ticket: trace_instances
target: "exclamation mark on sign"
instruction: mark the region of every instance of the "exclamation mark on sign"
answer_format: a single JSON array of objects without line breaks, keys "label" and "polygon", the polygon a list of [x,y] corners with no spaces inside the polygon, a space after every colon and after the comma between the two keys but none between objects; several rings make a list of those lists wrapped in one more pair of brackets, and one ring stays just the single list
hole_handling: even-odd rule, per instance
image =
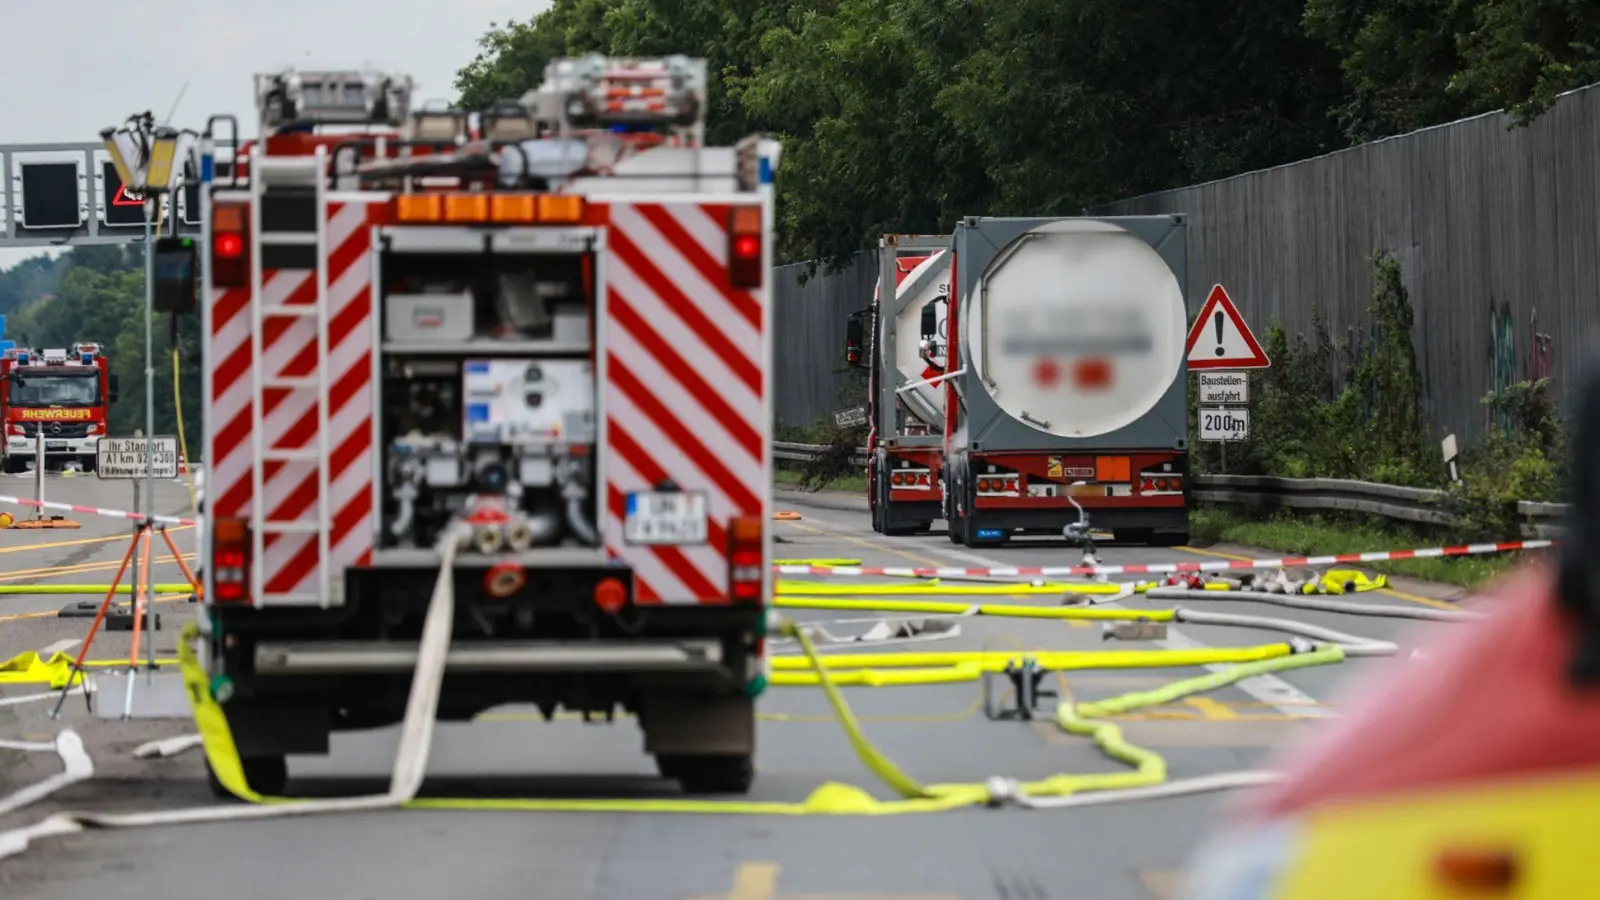
[{"label": "exclamation mark on sign", "polygon": [[1215,355],[1220,357],[1225,355],[1225,349],[1222,345],[1223,338],[1224,318],[1224,313],[1220,311],[1215,313],[1214,318],[1216,337],[1218,345],[1215,350]]}]

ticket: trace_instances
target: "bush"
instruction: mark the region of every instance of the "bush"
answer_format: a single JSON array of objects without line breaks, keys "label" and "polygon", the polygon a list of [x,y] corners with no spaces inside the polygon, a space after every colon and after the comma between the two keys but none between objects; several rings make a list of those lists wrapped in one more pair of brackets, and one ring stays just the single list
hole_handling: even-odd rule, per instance
[{"label": "bush", "polygon": [[[1461,482],[1452,484],[1439,450],[1437,427],[1427,419],[1423,403],[1425,392],[1411,337],[1414,315],[1398,262],[1387,253],[1373,254],[1373,286],[1370,332],[1354,329],[1337,340],[1319,312],[1313,311],[1311,334],[1288,335],[1279,322],[1271,324],[1263,341],[1273,367],[1252,374],[1252,439],[1227,447],[1227,472],[1298,478],[1329,477],[1449,490],[1449,508],[1461,521],[1449,537],[1464,540],[1503,539],[1517,534],[1516,500],[1556,500],[1564,483],[1566,430],[1557,416],[1548,379],[1513,384],[1482,399],[1496,425],[1477,443],[1464,449],[1458,463]],[[1219,447],[1198,442],[1191,461],[1198,472],[1222,472]]]}]

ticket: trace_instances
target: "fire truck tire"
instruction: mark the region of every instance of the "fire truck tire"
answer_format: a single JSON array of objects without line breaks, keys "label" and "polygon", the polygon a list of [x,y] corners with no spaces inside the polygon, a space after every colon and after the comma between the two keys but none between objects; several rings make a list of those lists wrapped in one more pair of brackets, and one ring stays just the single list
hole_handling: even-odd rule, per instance
[{"label": "fire truck tire", "polygon": [[4,473],[9,474],[14,474],[22,472],[26,470],[26,462],[20,458],[16,459],[9,456],[4,458],[3,469]]},{"label": "fire truck tire", "polygon": [[[287,764],[285,756],[253,757],[239,759],[246,782],[253,791],[266,796],[282,796],[287,786],[288,776]],[[237,799],[217,778],[208,761],[206,765],[207,784],[214,797],[227,800]]]},{"label": "fire truck tire", "polygon": [[753,757],[749,754],[731,755],[694,755],[658,757],[658,766],[663,774],[676,779],[687,794],[747,794],[754,781]]}]

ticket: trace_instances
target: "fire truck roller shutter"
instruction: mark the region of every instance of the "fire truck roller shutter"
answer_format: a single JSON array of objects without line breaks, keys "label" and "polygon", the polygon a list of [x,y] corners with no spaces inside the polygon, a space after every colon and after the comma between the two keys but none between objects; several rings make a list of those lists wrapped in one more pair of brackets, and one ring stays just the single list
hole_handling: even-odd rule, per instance
[{"label": "fire truck roller shutter", "polygon": [[1187,326],[1183,289],[1166,262],[1145,240],[1109,222],[1070,219],[1045,224],[1024,234],[994,257],[972,297],[963,298],[966,313],[959,321],[963,346],[996,406],[1018,420],[1059,437],[1082,438],[1106,434],[1133,423],[1157,405],[1169,389],[1182,363]]}]

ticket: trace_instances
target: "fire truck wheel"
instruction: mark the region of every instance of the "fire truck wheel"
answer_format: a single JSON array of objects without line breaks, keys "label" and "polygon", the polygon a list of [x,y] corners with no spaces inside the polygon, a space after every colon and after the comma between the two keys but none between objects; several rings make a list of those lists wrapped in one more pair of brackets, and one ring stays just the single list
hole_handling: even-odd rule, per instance
[{"label": "fire truck wheel", "polygon": [[20,459],[14,459],[8,456],[4,458],[3,469],[4,473],[9,474],[15,474],[26,470],[26,463]]},{"label": "fire truck wheel", "polygon": [[663,773],[678,780],[684,791],[690,794],[747,794],[754,780],[753,758],[748,754],[733,755],[695,755],[658,757],[658,766]]},{"label": "fire truck wheel", "polygon": [[[287,785],[288,775],[285,756],[273,757],[241,758],[240,762],[247,785],[257,793],[268,796],[282,796]],[[217,778],[208,761],[206,765],[207,784],[214,797],[227,800],[237,799]]]}]

